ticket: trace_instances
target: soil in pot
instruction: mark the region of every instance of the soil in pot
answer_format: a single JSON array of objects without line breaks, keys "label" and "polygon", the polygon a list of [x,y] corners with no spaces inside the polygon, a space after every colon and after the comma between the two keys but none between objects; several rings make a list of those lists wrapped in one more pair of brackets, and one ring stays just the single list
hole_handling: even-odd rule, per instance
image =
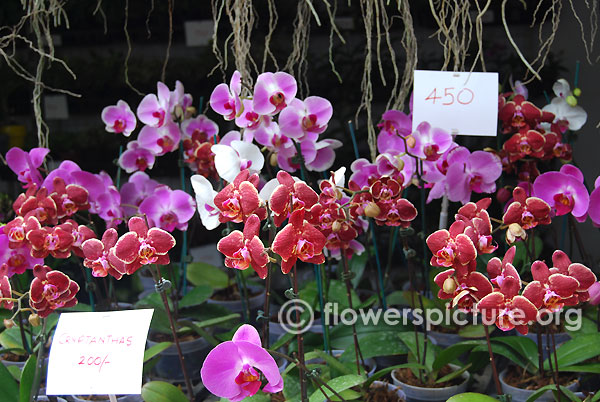
[{"label": "soil in pot", "polygon": [[[428,382],[424,382],[420,380],[417,376],[415,376],[411,369],[407,368],[397,369],[394,372],[395,377],[399,380],[406,384],[417,387],[428,388],[443,388],[452,386],[459,385],[465,382],[465,379],[461,376],[456,377],[448,381],[442,383]],[[454,371],[450,366],[446,365],[439,371],[438,378],[441,378],[453,372]]]},{"label": "soil in pot", "polygon": [[27,360],[27,356],[14,354],[10,352],[8,352],[0,355],[0,360],[8,362],[15,362],[13,363],[20,362],[24,362]]},{"label": "soil in pot", "polygon": [[[241,293],[236,283],[226,288],[221,289],[214,293],[211,297],[212,300],[221,301],[234,301],[241,300]],[[254,297],[260,295],[263,290],[254,288],[248,285],[246,288],[248,298]]]},{"label": "soil in pot", "polygon": [[[536,390],[544,386],[556,383],[549,372],[543,379],[537,376],[538,375],[533,376],[529,373],[520,367],[509,366],[506,374],[503,379],[508,385],[525,390]],[[576,381],[578,377],[576,373],[559,373],[559,383],[564,386],[571,384]]]},{"label": "soil in pot", "polygon": [[393,386],[389,387],[387,383],[380,384],[382,385],[376,384],[372,385],[369,389],[365,402],[403,402],[406,400],[399,396],[397,391],[397,387]]}]

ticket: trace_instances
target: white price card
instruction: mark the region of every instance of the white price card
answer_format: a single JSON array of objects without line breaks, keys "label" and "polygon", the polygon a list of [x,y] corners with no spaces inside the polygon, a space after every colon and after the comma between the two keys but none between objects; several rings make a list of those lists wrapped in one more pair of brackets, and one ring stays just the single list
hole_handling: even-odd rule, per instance
[{"label": "white price card", "polygon": [[150,323],[153,313],[153,309],[103,312],[77,312],[61,314],[53,338],[49,357],[46,394],[51,395],[137,394],[141,393],[142,381],[143,357]]},{"label": "white price card", "polygon": [[413,110],[412,126],[413,132],[421,122],[427,121],[433,127],[438,127],[459,135],[497,136],[498,104],[498,73],[429,71],[415,70],[414,75]]}]

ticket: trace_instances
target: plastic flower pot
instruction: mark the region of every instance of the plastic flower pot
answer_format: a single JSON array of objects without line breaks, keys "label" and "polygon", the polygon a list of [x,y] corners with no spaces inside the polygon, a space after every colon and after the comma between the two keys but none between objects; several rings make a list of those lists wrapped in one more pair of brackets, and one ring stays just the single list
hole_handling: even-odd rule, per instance
[{"label": "plastic flower pot", "polygon": [[381,381],[374,381],[371,386],[371,388],[382,387],[384,387],[388,389],[388,390],[395,391],[396,394],[400,399],[405,400],[407,399],[406,394],[399,387],[389,383]]},{"label": "plastic flower pot", "polygon": [[[399,380],[396,376],[394,371],[392,371],[391,375],[395,385],[400,386],[406,395],[408,401],[412,401],[416,402],[423,401],[446,401],[453,395],[466,392],[468,382],[470,375],[468,371],[463,372],[460,377],[464,380],[460,384],[447,387],[437,388],[432,388],[420,387],[407,384]],[[461,368],[452,364],[448,365],[454,370],[458,370]]]},{"label": "plastic flower pot", "polygon": [[[188,374],[192,380],[200,379],[200,370],[205,359],[210,349],[210,344],[202,337],[186,341],[180,342],[180,346],[185,359],[185,364]],[[175,344],[159,353],[159,360],[153,368],[153,372],[156,376],[173,381],[183,381],[184,378]],[[158,343],[147,339],[148,349]]]},{"label": "plastic flower pot", "polygon": [[[207,300],[207,304],[215,304],[226,308],[234,313],[242,313],[244,309],[243,305],[242,300],[216,300],[211,298]],[[263,308],[266,296],[266,291],[263,289],[257,294],[248,298],[247,301],[247,305],[248,309],[252,312]],[[247,290],[251,292],[258,289],[251,286],[248,286]]]},{"label": "plastic flower pot", "polygon": [[[500,373],[499,378],[503,392],[512,396],[512,402],[523,402],[527,400],[537,390],[530,390],[518,388],[508,384],[504,380],[504,379],[508,372],[507,368]],[[555,400],[554,395],[551,391],[546,391],[543,395],[539,397],[536,401],[543,402],[550,402]],[[576,381],[566,386],[566,388],[572,391],[576,391],[580,384]]]}]

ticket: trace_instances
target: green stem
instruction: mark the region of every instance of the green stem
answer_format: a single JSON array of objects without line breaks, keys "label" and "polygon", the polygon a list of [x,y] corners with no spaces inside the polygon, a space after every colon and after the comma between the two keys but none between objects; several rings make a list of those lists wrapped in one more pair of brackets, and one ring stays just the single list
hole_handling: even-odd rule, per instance
[{"label": "green stem", "polygon": [[323,328],[324,340],[324,349],[326,353],[329,353],[329,331],[328,326],[325,319],[324,308],[325,302],[324,297],[322,277],[321,273],[322,269],[322,265],[313,264],[313,268],[315,277],[317,284],[318,296],[319,300],[319,304],[321,312],[321,324]]},{"label": "green stem", "polygon": [[484,324],[484,328],[486,336],[486,341],[488,348],[489,357],[492,368],[494,381],[496,387],[496,391],[498,395],[503,395],[502,388],[500,383],[496,365],[495,362],[494,355],[492,351],[491,343],[490,339],[488,326]]}]

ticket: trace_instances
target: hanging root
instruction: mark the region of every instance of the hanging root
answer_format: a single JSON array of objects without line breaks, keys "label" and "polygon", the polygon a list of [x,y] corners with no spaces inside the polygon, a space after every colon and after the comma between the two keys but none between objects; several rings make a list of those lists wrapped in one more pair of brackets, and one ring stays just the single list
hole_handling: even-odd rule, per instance
[{"label": "hanging root", "polygon": [[166,70],[170,55],[170,51],[172,43],[173,29],[173,16],[174,0],[168,0],[168,19],[169,23],[168,40],[165,57],[163,64],[161,75],[161,81],[165,83],[166,77]]},{"label": "hanging root", "polygon": [[371,77],[372,67],[372,39],[374,12],[374,2],[370,0],[361,0],[360,2],[366,37],[365,54],[365,58],[361,88],[362,94],[361,103],[355,115],[356,126],[358,127],[358,118],[361,111],[365,109],[367,116],[367,140],[369,147],[371,160],[375,161],[377,150],[375,129],[373,125],[372,112],[371,106],[373,98],[373,89]]},{"label": "hanging root", "polygon": [[308,66],[308,52],[310,37],[311,10],[312,4],[306,1],[298,1],[297,14],[294,23],[295,28],[292,40],[292,51],[288,58],[284,67],[284,70],[295,76],[298,81],[299,96],[307,96],[309,92],[309,88],[306,75]]},{"label": "hanging root", "polygon": [[131,39],[128,30],[129,5],[129,0],[125,0],[125,8],[124,6],[125,15],[124,24],[123,28],[126,39],[127,47],[127,51],[124,63],[124,77],[126,85],[140,96],[144,96],[144,94],[132,85],[129,79],[129,61],[131,54],[132,50]]},{"label": "hanging root", "polygon": [[[50,87],[43,82],[43,72],[53,61],[60,65],[75,79],[75,75],[64,61],[55,57],[51,29],[64,24],[68,29],[69,25],[67,16],[64,10],[64,1],[58,0],[21,0],[24,14],[16,25],[0,27],[0,55],[6,62],[9,68],[18,76],[34,84],[32,100],[39,147],[47,147],[49,131],[42,115],[41,100],[43,89],[79,97],[79,95],[67,90]],[[30,50],[38,56],[38,61],[34,72],[29,71],[25,66],[18,62],[15,55],[17,46],[22,41]],[[27,27],[33,32],[35,39],[34,41],[28,39],[20,32]]]},{"label": "hanging root", "polygon": [[401,42],[406,55],[406,61],[400,85],[400,89],[398,92],[395,85],[390,99],[393,99],[392,105],[393,109],[399,110],[403,110],[405,101],[412,89],[414,75],[414,71],[417,67],[418,58],[417,51],[417,39],[414,30],[412,16],[410,12],[409,0],[400,0],[398,3],[398,9],[404,28]]},{"label": "hanging root", "polygon": [[263,58],[262,65],[262,71],[266,71],[267,60],[270,58],[273,63],[275,67],[275,70],[280,70],[276,59],[271,50],[270,46],[273,35],[277,25],[278,19],[278,15],[275,4],[275,0],[267,0],[269,13],[269,17],[268,32],[265,37]]}]

